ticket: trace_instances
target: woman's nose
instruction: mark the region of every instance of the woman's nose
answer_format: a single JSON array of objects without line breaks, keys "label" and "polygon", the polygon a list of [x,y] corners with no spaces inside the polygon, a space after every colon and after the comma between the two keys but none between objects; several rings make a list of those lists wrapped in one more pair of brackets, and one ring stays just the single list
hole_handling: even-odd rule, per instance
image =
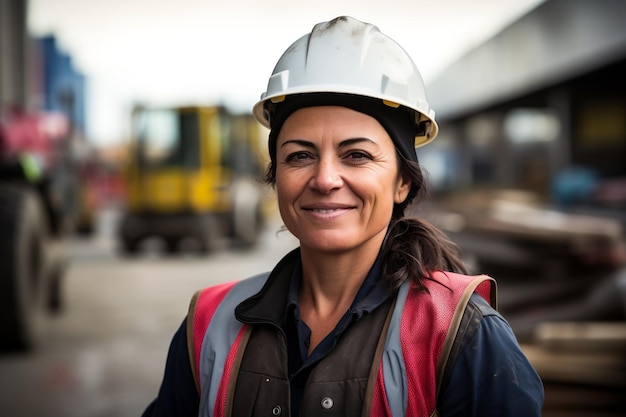
[{"label": "woman's nose", "polygon": [[342,186],[343,182],[341,171],[338,162],[322,157],[316,165],[313,175],[310,182],[310,186],[314,189],[322,193],[328,193]]}]

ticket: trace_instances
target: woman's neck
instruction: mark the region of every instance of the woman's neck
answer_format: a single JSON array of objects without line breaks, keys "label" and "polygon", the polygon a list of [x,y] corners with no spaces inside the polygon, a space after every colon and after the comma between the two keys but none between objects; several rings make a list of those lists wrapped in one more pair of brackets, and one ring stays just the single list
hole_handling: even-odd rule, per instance
[{"label": "woman's neck", "polygon": [[332,331],[341,318],[350,307],[368,273],[375,261],[379,250],[355,251],[338,254],[311,252],[305,248],[301,248],[303,276],[299,297],[301,317],[311,330],[310,353],[314,348],[326,335]]}]

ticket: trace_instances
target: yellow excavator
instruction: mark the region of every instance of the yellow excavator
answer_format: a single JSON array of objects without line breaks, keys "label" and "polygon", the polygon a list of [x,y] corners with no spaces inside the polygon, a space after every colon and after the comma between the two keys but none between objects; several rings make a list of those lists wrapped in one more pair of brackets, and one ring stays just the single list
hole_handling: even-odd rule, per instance
[{"label": "yellow excavator", "polygon": [[164,242],[165,248],[170,253],[179,251],[183,240],[193,240],[201,252],[209,252],[225,242],[247,247],[256,243],[267,216],[268,190],[261,180],[268,158],[265,144],[267,133],[250,114],[233,114],[220,105],[158,108],[137,107],[133,110],[131,146],[126,171],[127,202],[118,233],[122,252],[131,255],[139,252],[141,243],[148,238],[159,238]]}]

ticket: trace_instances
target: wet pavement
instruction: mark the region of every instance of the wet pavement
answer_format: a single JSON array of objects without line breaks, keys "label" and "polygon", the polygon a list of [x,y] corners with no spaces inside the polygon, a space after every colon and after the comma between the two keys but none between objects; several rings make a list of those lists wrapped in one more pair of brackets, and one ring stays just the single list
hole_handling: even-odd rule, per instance
[{"label": "wet pavement", "polygon": [[205,257],[190,255],[164,257],[149,251],[136,259],[123,259],[117,255],[108,224],[114,220],[105,216],[105,232],[92,239],[78,239],[68,244],[72,260],[64,282],[63,293],[65,304],[64,311],[57,317],[46,319],[44,338],[36,350],[25,354],[4,354],[0,356],[0,417],[124,417],[139,416],[148,403],[155,397],[162,376],[169,340],[185,315],[190,298],[195,290],[219,282],[245,277],[268,269],[296,243],[288,234],[275,234],[277,227],[269,228],[261,244],[254,251],[237,252],[224,249]]}]

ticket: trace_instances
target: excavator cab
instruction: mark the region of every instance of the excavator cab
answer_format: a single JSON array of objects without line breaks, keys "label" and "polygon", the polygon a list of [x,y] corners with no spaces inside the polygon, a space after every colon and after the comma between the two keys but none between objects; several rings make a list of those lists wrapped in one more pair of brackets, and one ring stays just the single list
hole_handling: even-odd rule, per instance
[{"label": "excavator cab", "polygon": [[[254,245],[262,222],[262,191],[258,178],[262,171],[260,148],[256,143],[261,139],[250,133],[254,129],[249,129],[243,138],[233,136],[241,116],[232,114],[222,107],[209,107],[138,108],[133,112],[131,154],[127,168],[127,181],[128,197],[126,211],[121,224],[120,235],[121,249],[128,254],[136,253],[142,241],[150,237],[161,238],[169,252],[178,251],[182,239],[193,239],[203,253],[212,250],[226,238],[232,238],[246,245]],[[249,164],[237,163],[242,160],[255,161],[253,170]],[[244,233],[237,233],[242,223],[246,224]]]}]

